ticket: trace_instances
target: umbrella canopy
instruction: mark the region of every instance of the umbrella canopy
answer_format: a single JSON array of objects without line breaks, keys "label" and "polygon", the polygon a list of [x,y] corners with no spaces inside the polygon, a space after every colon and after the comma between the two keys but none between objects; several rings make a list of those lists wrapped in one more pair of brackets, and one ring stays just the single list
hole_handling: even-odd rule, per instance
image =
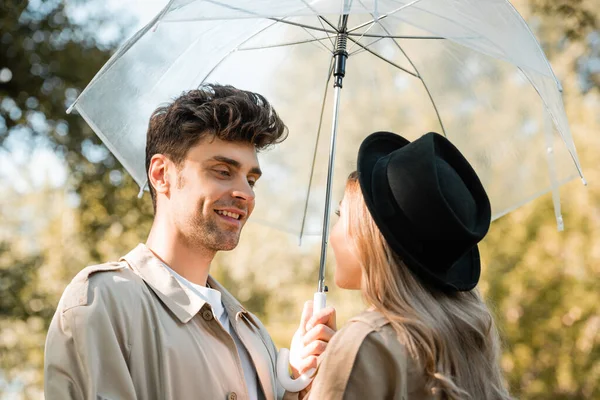
[{"label": "umbrella canopy", "polygon": [[265,94],[291,130],[287,141],[259,156],[265,173],[257,186],[257,205],[252,219],[298,235],[321,234],[326,194],[333,100],[333,54],[340,45],[340,16],[348,15],[343,39],[348,56],[339,109],[339,133],[333,185],[333,201],[339,199],[347,174],[355,168],[357,150],[363,138],[375,130],[391,130],[413,140],[430,130],[442,133],[458,147],[475,168],[490,196],[494,219],[577,176],[583,178],[562,102],[560,85],[532,32],[507,0],[373,0],[367,1],[309,0],[214,0],[207,1],[173,0],[151,22],[123,45],[99,72],[73,105],[143,189],[146,184],[145,141],[149,117],[156,107],[206,82],[224,83]]}]

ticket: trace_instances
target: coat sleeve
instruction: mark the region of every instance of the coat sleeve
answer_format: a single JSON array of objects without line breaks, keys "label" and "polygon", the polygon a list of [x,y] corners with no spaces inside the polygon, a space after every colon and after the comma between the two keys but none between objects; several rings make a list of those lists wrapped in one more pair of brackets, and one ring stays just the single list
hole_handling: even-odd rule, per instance
[{"label": "coat sleeve", "polygon": [[368,398],[379,399],[391,399],[395,398],[397,381],[395,382],[396,371],[394,371],[395,362],[387,347],[383,345],[380,341],[376,339],[377,332],[372,332],[364,340],[356,356],[347,384],[343,397],[345,399],[364,399]]},{"label": "coat sleeve", "polygon": [[308,396],[311,400],[315,399],[342,399],[346,400],[379,399],[396,399],[396,374],[393,356],[385,344],[380,340],[378,332],[361,323],[353,323],[349,328],[339,332],[334,338],[326,351]]},{"label": "coat sleeve", "polygon": [[45,398],[49,400],[78,399],[84,400],[109,399],[136,399],[135,390],[128,368],[128,359],[129,349],[123,324],[124,316],[119,314],[116,299],[108,287],[97,286],[92,288],[86,277],[83,281],[71,283],[66,290],[50,325],[46,340],[44,368],[44,382]]}]

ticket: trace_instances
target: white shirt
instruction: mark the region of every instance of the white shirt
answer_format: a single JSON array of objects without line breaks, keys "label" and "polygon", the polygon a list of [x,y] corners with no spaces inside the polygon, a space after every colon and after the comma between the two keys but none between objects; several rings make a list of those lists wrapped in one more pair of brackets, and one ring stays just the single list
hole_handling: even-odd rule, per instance
[{"label": "white shirt", "polygon": [[249,354],[239,338],[236,332],[230,328],[230,324],[228,315],[221,301],[221,293],[214,289],[196,284],[191,282],[180,275],[163,263],[163,264],[180,283],[184,285],[206,302],[210,303],[215,318],[220,322],[223,327],[232,337],[236,345],[242,366],[250,400],[257,400],[258,396],[257,389],[257,374]]}]

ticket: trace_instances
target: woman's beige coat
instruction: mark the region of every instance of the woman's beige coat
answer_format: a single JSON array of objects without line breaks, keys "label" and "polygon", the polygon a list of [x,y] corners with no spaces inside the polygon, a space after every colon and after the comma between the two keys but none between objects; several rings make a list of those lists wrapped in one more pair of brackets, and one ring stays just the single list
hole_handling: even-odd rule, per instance
[{"label": "woman's beige coat", "polygon": [[310,400],[328,400],[345,399],[368,400],[390,399],[399,400],[429,400],[434,398],[425,391],[424,374],[419,362],[410,356],[405,347],[399,340],[393,328],[381,313],[373,311],[367,311],[351,319],[347,325],[337,333],[328,345],[309,394]]}]

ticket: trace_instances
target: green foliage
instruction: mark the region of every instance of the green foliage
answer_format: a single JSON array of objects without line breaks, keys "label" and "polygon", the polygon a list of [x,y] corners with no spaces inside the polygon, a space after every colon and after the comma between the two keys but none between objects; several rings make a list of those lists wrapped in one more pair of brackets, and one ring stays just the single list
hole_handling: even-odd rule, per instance
[{"label": "green foliage", "polygon": [[532,0],[529,2],[534,13],[544,17],[546,23],[550,22],[558,33],[568,39],[573,40],[583,40],[587,34],[599,28],[598,11],[598,3],[594,0]]},{"label": "green foliage", "polygon": [[29,286],[31,276],[35,274],[41,263],[41,258],[38,256],[28,256],[15,259],[15,255],[11,250],[9,243],[5,242],[0,243],[0,286],[1,293],[11,293],[15,295],[11,296],[3,296],[0,300],[0,315],[4,317],[11,317],[17,319],[25,319],[29,316],[34,314],[39,310],[34,311],[30,305],[32,303],[38,303],[44,300],[38,297],[33,298]]},{"label": "green foliage", "polygon": [[[2,75],[0,86],[0,152],[10,152],[17,144],[31,150],[39,146],[47,147],[64,158],[69,176],[66,188],[32,193],[9,192],[4,198],[0,215],[0,317],[0,370],[5,380],[17,382],[27,397],[36,397],[42,384],[43,346],[46,331],[62,290],[75,273],[89,263],[113,258],[142,240],[150,222],[151,207],[146,200],[138,201],[136,186],[79,115],[66,114],[65,110],[110,56],[115,43],[99,43],[91,33],[108,20],[101,13],[82,24],[73,23],[65,10],[66,4],[60,1],[15,1],[0,0],[0,68]],[[74,216],[66,198],[79,205]],[[27,158],[21,165],[24,170],[32,160]],[[6,179],[4,186],[10,188],[12,182]],[[0,386],[0,398],[5,387]],[[48,212],[57,207],[56,213]]]}]

